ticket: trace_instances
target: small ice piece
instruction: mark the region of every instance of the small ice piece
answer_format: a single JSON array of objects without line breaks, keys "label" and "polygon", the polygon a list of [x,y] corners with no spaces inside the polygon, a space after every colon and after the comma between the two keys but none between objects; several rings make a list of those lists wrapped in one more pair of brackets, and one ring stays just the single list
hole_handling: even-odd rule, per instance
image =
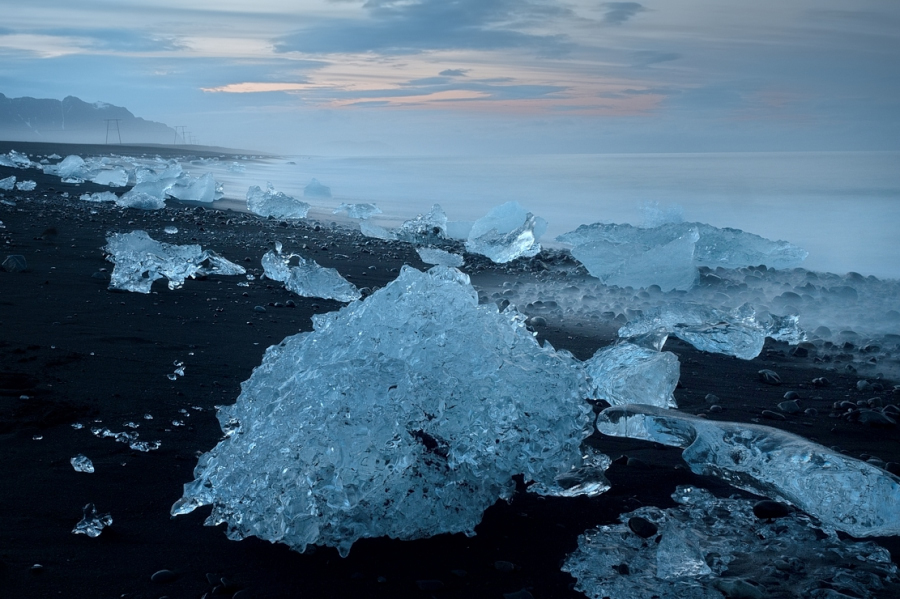
[{"label": "small ice piece", "polygon": [[396,234],[384,228],[365,221],[359,223],[361,233],[368,237],[389,241],[397,240]]},{"label": "small ice piece", "polygon": [[88,193],[83,194],[78,198],[82,201],[85,201],[98,203],[105,202],[115,202],[119,199],[115,193],[107,191],[102,192]]},{"label": "small ice piece", "polygon": [[13,189],[15,185],[16,180],[16,176],[10,176],[0,180],[0,190],[9,191]]},{"label": "small ice piece", "polygon": [[382,212],[378,207],[370,203],[363,203],[355,204],[341,203],[339,207],[334,210],[332,214],[337,214],[341,212],[346,212],[349,218],[364,220],[371,218],[373,216]]},{"label": "small ice piece", "polygon": [[487,215],[476,221],[469,232],[466,244],[467,251],[486,256],[496,263],[505,263],[520,257],[531,257],[536,255],[542,250],[538,240],[547,228],[547,222],[525,210],[517,201],[505,203],[490,210]]},{"label": "small ice piece", "polygon": [[136,191],[137,187],[137,186],[116,199],[116,204],[121,207],[128,208],[133,208],[143,210],[157,210],[165,208],[165,200],[159,196],[140,191]]},{"label": "small ice piece", "polygon": [[595,497],[612,488],[605,474],[612,461],[608,456],[589,446],[585,446],[586,452],[582,457],[582,466],[556,476],[553,484],[536,483],[528,488],[529,492],[533,492],[543,496],[568,497],[576,497],[580,496]]},{"label": "small ice piece", "polygon": [[20,191],[33,191],[36,187],[36,182],[31,180],[25,180],[27,181],[22,181],[15,183],[16,189]]},{"label": "small ice piece", "polygon": [[77,155],[69,155],[59,163],[49,169],[45,168],[45,172],[49,172],[58,176],[66,183],[81,183],[90,178],[90,170],[83,159]]},{"label": "small ice piece", "polygon": [[246,166],[237,162],[232,162],[227,168],[228,172],[241,173],[246,171]]},{"label": "small ice piece", "polygon": [[171,235],[177,234],[179,231],[177,227],[173,226],[168,226],[164,228],[164,233]]},{"label": "small ice piece", "polygon": [[405,221],[395,233],[396,239],[416,244],[421,244],[444,238],[446,231],[447,217],[443,210],[439,204],[434,204],[430,212],[424,215],[418,215],[413,219]]},{"label": "small ice piece", "polygon": [[82,454],[71,457],[70,462],[76,472],[92,473],[95,471],[94,466],[91,460]]},{"label": "small ice piece", "polygon": [[260,216],[287,219],[300,219],[305,218],[310,208],[309,204],[275,190],[271,183],[267,183],[267,188],[264,192],[259,186],[251,186],[247,193],[247,205],[249,211]]},{"label": "small ice piece", "polygon": [[108,169],[103,169],[98,172],[92,174],[90,180],[94,183],[111,187],[122,187],[127,186],[129,179],[129,174],[125,169],[119,166]]},{"label": "small ice piece", "polygon": [[[644,599],[650,597],[669,599],[721,599],[725,597],[854,597],[872,599],[896,588],[897,569],[886,549],[872,542],[843,541],[834,533],[819,530],[802,514],[792,513],[775,521],[760,519],[753,514],[753,501],[741,499],[719,499],[702,489],[680,485],[672,496],[677,505],[668,509],[646,506],[620,516],[620,524],[604,525],[585,532],[578,538],[578,549],[567,557],[562,569],[578,579],[576,589],[592,599]],[[635,533],[628,521],[639,519],[658,529],[658,533],[647,539]],[[775,573],[765,577],[765,587],[755,581],[768,572]]]},{"label": "small ice piece", "polygon": [[175,289],[183,285],[185,279],[199,274],[240,275],[247,273],[244,268],[228,261],[211,250],[202,250],[199,245],[175,245],[154,241],[145,231],[137,230],[127,234],[112,234],[107,239],[107,244],[103,249],[108,254],[107,259],[115,264],[111,277],[109,288],[146,293],[150,292],[153,281],[166,277],[170,289]]},{"label": "small ice piece", "polygon": [[211,203],[221,197],[218,192],[218,185],[211,173],[207,173],[199,177],[182,176],[166,191],[166,195],[182,201],[188,201],[202,203]]},{"label": "small ice piece", "polygon": [[596,424],[598,431],[606,435],[651,441],[684,449],[682,457],[695,474],[718,477],[739,488],[792,504],[818,519],[826,526],[859,537],[900,535],[900,478],[870,464],[844,455],[795,435],[774,428],[751,424],[712,421],[686,414],[650,406],[610,406],[599,415]]},{"label": "small ice piece", "polygon": [[592,397],[605,400],[613,405],[644,404],[665,408],[677,408],[674,394],[680,375],[680,362],[675,354],[646,348],[629,342],[623,342],[598,350],[584,365],[586,372],[592,379]]},{"label": "small ice piece", "polygon": [[[288,290],[304,297],[314,297],[345,302],[355,301],[361,297],[359,290],[340,275],[336,269],[322,267],[311,259],[305,259],[297,254],[281,255],[270,251],[262,257],[262,263],[265,274],[268,278],[283,282]],[[294,266],[290,264],[295,259],[299,263]]]},{"label": "small ice piece", "polygon": [[309,182],[304,189],[304,197],[321,198],[331,198],[332,196],[330,188],[322,184],[314,178]]},{"label": "small ice piece", "polygon": [[457,268],[463,266],[465,262],[463,257],[457,254],[453,253],[437,248],[428,248],[420,247],[416,249],[420,258],[424,263],[432,265],[437,265]]},{"label": "small ice piece", "polygon": [[440,266],[423,273],[405,265],[396,279],[366,298],[337,311],[313,316],[313,331],[294,335],[269,348],[234,405],[218,407],[218,418],[226,438],[199,459],[194,475],[170,513],[184,515],[203,505],[212,505],[207,525],[228,524],[228,537],[235,540],[251,536],[283,543],[300,552],[310,544],[333,546],[346,556],[354,542],[363,537],[422,538],[448,532],[473,533],[486,507],[515,493],[514,475],[551,489],[559,486],[558,477],[585,466],[580,444],[590,431],[586,378],[572,355],[538,343],[524,325],[525,317],[513,310],[500,311],[494,303],[479,305],[477,293],[463,272]]},{"label": "small ice piece", "polygon": [[72,532],[74,534],[84,534],[93,538],[99,536],[104,528],[112,524],[113,520],[110,514],[98,514],[96,509],[93,503],[89,503],[83,507],[83,516],[82,520],[78,522]]},{"label": "small ice piece", "polygon": [[776,316],[765,312],[759,313],[751,304],[745,304],[734,310],[722,310],[699,304],[680,302],[674,302],[649,310],[637,319],[621,327],[618,332],[619,337],[625,339],[651,334],[665,333],[675,336],[689,343],[699,350],[735,356],[747,360],[753,359],[761,353],[766,336],[795,345],[805,340],[806,336],[798,325],[799,319],[796,315]]}]

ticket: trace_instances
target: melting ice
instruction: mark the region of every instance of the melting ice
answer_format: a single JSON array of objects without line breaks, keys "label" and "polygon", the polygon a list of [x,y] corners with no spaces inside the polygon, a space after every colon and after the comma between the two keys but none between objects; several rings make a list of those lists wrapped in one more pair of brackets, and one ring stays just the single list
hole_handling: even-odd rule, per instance
[{"label": "melting ice", "polygon": [[271,183],[267,183],[266,191],[257,186],[251,186],[247,193],[247,206],[249,211],[260,216],[287,219],[301,219],[306,217],[311,205],[307,203],[296,199],[276,190]]},{"label": "melting ice", "polygon": [[516,202],[508,202],[494,208],[486,215],[475,222],[469,232],[466,247],[467,251],[486,256],[496,263],[506,263],[519,257],[531,257],[536,255],[542,250],[538,240],[547,229],[547,222],[527,211]]},{"label": "melting ice", "polygon": [[[336,269],[322,267],[314,261],[295,254],[284,255],[270,251],[263,256],[262,263],[266,277],[284,283],[287,289],[301,296],[333,299],[344,302],[355,301],[361,297],[360,291],[352,284],[342,277]],[[295,260],[297,265],[291,265]]]}]

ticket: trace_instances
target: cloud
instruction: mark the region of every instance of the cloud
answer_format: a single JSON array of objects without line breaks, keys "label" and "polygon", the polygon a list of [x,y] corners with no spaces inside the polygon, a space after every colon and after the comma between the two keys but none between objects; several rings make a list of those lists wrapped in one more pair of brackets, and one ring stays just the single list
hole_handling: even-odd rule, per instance
[{"label": "cloud", "polygon": [[637,14],[647,10],[644,6],[636,2],[606,2],[601,5],[605,8],[603,22],[611,24],[621,24],[627,21]]},{"label": "cloud", "polygon": [[470,70],[468,69],[446,69],[438,73],[439,75],[447,77],[465,77]]},{"label": "cloud", "polygon": [[682,57],[680,53],[649,50],[637,51],[633,53],[636,59],[633,66],[640,67],[649,66],[655,64],[677,60]]},{"label": "cloud", "polygon": [[303,91],[310,88],[309,83],[264,82],[244,82],[239,83],[207,88],[201,88],[202,91],[212,93],[255,93],[278,92]]},{"label": "cloud", "polygon": [[96,49],[129,52],[145,52],[176,51],[185,49],[185,46],[173,37],[150,35],[141,31],[124,29],[88,28],[58,28],[35,32],[43,35],[74,38],[85,38],[89,40],[89,46]]}]

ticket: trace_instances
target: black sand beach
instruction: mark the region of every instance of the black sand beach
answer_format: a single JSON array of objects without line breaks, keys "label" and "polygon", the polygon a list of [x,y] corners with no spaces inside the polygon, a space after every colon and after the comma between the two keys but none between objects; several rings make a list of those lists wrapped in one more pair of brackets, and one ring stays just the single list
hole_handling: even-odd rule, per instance
[{"label": "black sand beach", "polygon": [[[0,192],[13,206],[0,203],[0,260],[15,253],[27,259],[27,271],[0,274],[0,597],[27,597],[301,597],[578,598],[573,578],[559,570],[562,561],[576,546],[579,533],[643,505],[670,506],[676,485],[694,484],[724,497],[734,494],[751,497],[713,479],[697,476],[684,467],[679,450],[642,442],[593,437],[588,441],[612,457],[635,457],[630,466],[616,461],[607,473],[613,489],[595,499],[550,499],[520,491],[510,504],[499,503],[488,510],[475,536],[445,535],[418,541],[362,540],[344,560],[330,547],[303,554],[256,539],[228,541],[221,527],[203,527],[208,508],[174,519],[168,515],[201,454],[222,438],[214,406],[233,403],[267,347],[299,331],[311,330],[310,316],[340,308],[338,302],[297,297],[270,281],[255,281],[246,289],[230,276],[188,280],[181,289],[170,290],[159,280],[150,295],[108,291],[105,275],[113,269],[101,250],[107,233],[145,229],[153,238],[178,244],[197,243],[261,275],[260,257],[279,240],[340,273],[359,287],[379,288],[393,279],[403,264],[426,269],[411,245],[369,239],[326,223],[283,223],[249,215],[170,203],[165,210],[147,212],[79,201],[78,194],[109,189],[92,184],[65,184],[32,168],[26,171],[0,167],[0,179],[11,175],[36,181],[36,190]],[[851,421],[831,409],[835,402],[877,399],[875,405],[900,404],[897,381],[881,380],[864,392],[852,372],[792,354],[788,346],[769,341],[761,357],[748,361],[700,352],[673,338],[665,346],[681,360],[681,384],[675,394],[681,410],[719,420],[760,423],[790,431],[853,456],[900,463],[900,431]],[[610,332],[550,322],[538,334],[583,359],[611,340]],[[123,432],[125,422],[138,423],[141,440],[161,440],[161,448],[144,454],[89,432],[96,425]],[[97,539],[70,533],[88,502],[114,519]],[[0,142],[0,152],[95,155],[111,149]],[[802,406],[816,408],[818,415],[785,415],[783,420],[765,419],[761,412],[774,409],[788,391],[797,391]],[[528,260],[507,268],[479,263],[473,284],[529,274]],[[182,156],[184,148],[115,148],[116,154]],[[97,472],[76,473],[68,461],[77,454],[89,456]],[[776,371],[784,382],[778,386],[763,384],[756,373],[763,368]],[[899,563],[900,539],[876,539]],[[151,575],[166,568],[176,574],[171,582],[151,582]],[[710,413],[706,394],[718,395],[724,411]],[[170,381],[175,362],[184,362],[185,376]],[[882,597],[900,596],[897,586],[881,592]],[[827,377],[830,386],[813,386],[816,377]],[[177,235],[162,234],[166,226],[178,227]]]}]

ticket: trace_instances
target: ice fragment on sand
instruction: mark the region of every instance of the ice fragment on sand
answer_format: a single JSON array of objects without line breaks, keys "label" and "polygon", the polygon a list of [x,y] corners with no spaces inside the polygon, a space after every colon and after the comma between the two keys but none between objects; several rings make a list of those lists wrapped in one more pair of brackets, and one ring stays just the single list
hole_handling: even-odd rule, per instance
[{"label": "ice fragment on sand", "polygon": [[304,189],[304,197],[327,198],[331,198],[331,192],[330,188],[322,184],[314,178],[309,182]]},{"label": "ice fragment on sand", "polygon": [[[620,516],[620,524],[599,526],[580,535],[577,550],[568,556],[562,569],[579,580],[575,588],[592,599],[644,599],[650,597],[665,599],[722,599],[726,597],[858,597],[867,599],[883,595],[890,588],[896,590],[896,569],[887,550],[871,542],[842,541],[834,534],[818,530],[807,517],[794,513],[775,521],[758,519],[753,512],[753,502],[741,499],[718,499],[702,489],[680,485],[672,496],[678,505],[665,509],[648,506]],[[637,518],[646,520],[658,528],[659,533],[646,540],[629,529],[629,521]]]},{"label": "ice fragment on sand", "polygon": [[[263,256],[262,261],[265,275],[271,279],[283,282],[288,290],[305,297],[316,297],[326,299],[333,299],[345,302],[355,301],[361,297],[359,290],[340,275],[336,269],[322,267],[313,260],[304,258],[296,254],[284,255],[269,251]],[[297,264],[292,267],[291,263],[296,258]]]},{"label": "ice fragment on sand", "polygon": [[74,155],[70,155],[55,166],[43,168],[45,172],[59,176],[64,182],[71,183],[81,183],[90,178],[90,171],[85,162],[80,156]]},{"label": "ice fragment on sand", "polygon": [[362,537],[422,538],[446,532],[472,532],[488,506],[514,492],[513,474],[555,489],[558,476],[583,467],[580,443],[590,431],[585,395],[587,382],[577,362],[567,353],[540,346],[524,326],[524,317],[513,311],[499,312],[495,304],[480,305],[466,274],[440,266],[423,273],[405,266],[397,279],[365,299],[337,311],[313,317],[314,331],[291,336],[267,350],[263,362],[243,385],[237,404],[219,408],[218,418],[227,438],[201,457],[182,498],[172,507],[172,515],[185,514],[204,504],[214,506],[206,524],[228,523],[228,537],[237,540],[252,535],[301,550],[310,544],[336,546],[343,556]]},{"label": "ice fragment on sand", "polygon": [[673,394],[680,376],[680,364],[675,354],[646,348],[629,342],[625,342],[598,350],[584,365],[586,371],[593,381],[592,397],[605,400],[613,405],[634,404],[645,404],[665,408],[673,408],[678,407]]},{"label": "ice fragment on sand", "polygon": [[126,208],[133,208],[143,210],[156,210],[165,208],[165,202],[163,198],[159,196],[137,190],[137,185],[116,200],[116,205]]},{"label": "ice fragment on sand", "polygon": [[267,183],[267,188],[264,192],[259,186],[251,186],[247,193],[247,205],[250,212],[261,216],[288,219],[298,219],[305,218],[309,210],[310,205],[274,189],[272,183]]},{"label": "ice fragment on sand", "polygon": [[215,200],[221,197],[218,186],[211,173],[207,173],[199,177],[182,176],[166,191],[166,195],[182,201],[188,201],[204,203],[211,203]]},{"label": "ice fragment on sand", "polygon": [[175,289],[181,286],[186,278],[198,275],[218,274],[223,275],[238,275],[247,273],[244,268],[232,263],[210,250],[202,250],[199,245],[176,245],[154,241],[145,231],[138,230],[125,234],[113,234],[107,237],[107,244],[103,249],[108,254],[107,259],[115,264],[111,277],[109,288],[149,294],[153,281],[166,277],[170,289]]},{"label": "ice fragment on sand", "polygon": [[619,337],[626,339],[654,333],[670,334],[689,343],[699,350],[735,356],[747,360],[755,358],[762,350],[766,336],[795,345],[807,339],[799,326],[797,316],[777,316],[764,312],[757,312],[751,304],[745,304],[734,310],[722,310],[699,304],[674,302],[645,312],[642,316],[620,328],[618,332]]},{"label": "ice fragment on sand", "polygon": [[819,520],[826,526],[858,537],[900,535],[900,478],[868,463],[848,457],[795,435],[773,428],[750,424],[711,421],[685,414],[649,406],[610,406],[599,415],[596,425],[599,432],[612,436],[647,440],[684,449],[682,457],[694,473],[718,477],[739,488],[793,504]]},{"label": "ice fragment on sand", "polygon": [[84,514],[82,520],[80,520],[72,531],[73,534],[84,534],[93,538],[99,536],[104,528],[112,524],[113,520],[110,514],[98,514],[96,509],[93,503],[89,503],[83,507]]},{"label": "ice fragment on sand", "polygon": [[359,223],[361,233],[368,237],[391,241],[396,240],[397,238],[396,234],[384,228],[365,221]]},{"label": "ice fragment on sand", "polygon": [[546,231],[547,225],[546,221],[528,212],[516,202],[508,202],[494,208],[486,215],[475,222],[469,232],[466,247],[469,252],[484,255],[497,263],[505,263],[519,257],[532,257],[539,253],[541,249],[538,239]]},{"label": "ice fragment on sand", "polygon": [[83,194],[78,198],[82,201],[85,201],[98,203],[103,202],[115,202],[119,199],[115,193],[107,191],[102,192],[88,193]]},{"label": "ice fragment on sand", "polygon": [[396,239],[418,244],[431,242],[446,237],[447,216],[439,204],[434,204],[428,214],[418,215],[413,219],[405,221],[401,226],[394,234]]},{"label": "ice fragment on sand", "polygon": [[36,187],[36,181],[26,180],[28,181],[22,181],[15,183],[16,189],[20,191],[33,191]]},{"label": "ice fragment on sand", "polygon": [[0,179],[0,190],[8,191],[13,189],[15,185],[16,179],[15,175]]},{"label": "ice fragment on sand", "polygon": [[70,462],[76,472],[94,473],[95,469],[90,459],[83,455],[79,454],[71,458]]},{"label": "ice fragment on sand", "polygon": [[371,218],[373,216],[382,212],[378,207],[373,204],[369,203],[350,204],[342,203],[339,207],[334,210],[332,214],[337,214],[341,212],[346,212],[349,218],[364,220]]},{"label": "ice fragment on sand", "polygon": [[427,248],[421,247],[416,249],[420,258],[425,264],[436,265],[451,267],[460,267],[464,265],[464,261],[463,257],[457,254],[445,251],[438,248]]},{"label": "ice fragment on sand", "polygon": [[129,180],[129,173],[123,167],[116,167],[109,169],[103,169],[98,172],[93,173],[90,180],[94,183],[102,185],[106,185],[112,187],[123,187],[127,185]]}]

